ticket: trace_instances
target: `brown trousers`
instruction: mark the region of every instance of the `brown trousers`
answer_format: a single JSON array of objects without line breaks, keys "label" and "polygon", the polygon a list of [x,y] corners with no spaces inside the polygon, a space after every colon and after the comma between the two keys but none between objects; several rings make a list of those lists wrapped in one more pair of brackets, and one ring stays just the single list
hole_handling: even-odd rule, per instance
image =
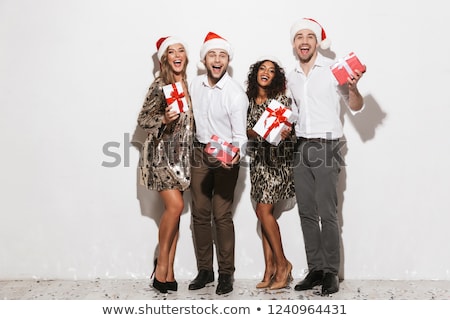
[{"label": "brown trousers", "polygon": [[235,256],[235,234],[232,209],[235,187],[237,182],[239,170],[239,165],[234,166],[230,169],[223,168],[218,161],[203,151],[203,145],[195,145],[193,156],[191,174],[192,222],[193,238],[198,270],[213,270],[213,243],[215,243],[219,274],[224,274],[233,275],[235,268],[234,262]]}]

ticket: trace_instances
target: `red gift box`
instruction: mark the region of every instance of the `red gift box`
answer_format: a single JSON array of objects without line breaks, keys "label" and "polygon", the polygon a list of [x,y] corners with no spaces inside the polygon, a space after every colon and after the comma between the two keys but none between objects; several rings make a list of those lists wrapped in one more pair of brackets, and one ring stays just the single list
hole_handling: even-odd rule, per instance
[{"label": "red gift box", "polygon": [[163,90],[168,106],[171,106],[171,109],[179,113],[187,111],[188,107],[187,101],[183,90],[181,82],[178,82],[163,86]]},{"label": "red gift box", "polygon": [[338,60],[336,63],[331,66],[331,70],[338,81],[339,85],[344,85],[347,81],[348,77],[352,77],[354,70],[357,69],[364,73],[366,69],[365,65],[363,65],[355,54],[352,52],[343,58]]},{"label": "red gift box", "polygon": [[220,161],[228,164],[232,162],[233,159],[239,150],[239,148],[235,146],[228,142],[221,139],[215,135],[211,135],[211,141],[206,145],[205,150],[208,154],[212,155]]},{"label": "red gift box", "polygon": [[253,130],[270,143],[274,145],[278,145],[281,141],[281,133],[283,129],[292,125],[292,121],[295,119],[295,115],[293,114],[291,110],[282,105],[281,103],[274,99],[271,102],[261,116],[253,128]]}]

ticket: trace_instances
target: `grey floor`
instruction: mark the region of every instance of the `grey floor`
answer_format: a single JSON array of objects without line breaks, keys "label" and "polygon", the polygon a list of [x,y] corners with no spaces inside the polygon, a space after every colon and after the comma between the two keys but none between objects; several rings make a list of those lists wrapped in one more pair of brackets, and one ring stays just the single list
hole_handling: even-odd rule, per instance
[{"label": "grey floor", "polygon": [[256,289],[257,280],[245,280],[237,279],[234,283],[234,289],[231,293],[224,295],[216,295],[214,282],[203,289],[192,291],[187,289],[190,280],[179,280],[179,291],[161,294],[150,286],[151,281],[147,279],[130,280],[104,279],[97,280],[76,281],[64,280],[6,280],[0,281],[0,299],[13,300],[143,300],[148,299],[171,300],[221,300],[225,299],[234,300],[318,300],[323,299],[346,300],[450,300],[450,281],[411,281],[377,280],[346,280],[341,282],[339,292],[329,296],[320,296],[320,286],[308,291],[297,292],[293,288],[298,279],[291,283],[289,288],[278,290]]}]

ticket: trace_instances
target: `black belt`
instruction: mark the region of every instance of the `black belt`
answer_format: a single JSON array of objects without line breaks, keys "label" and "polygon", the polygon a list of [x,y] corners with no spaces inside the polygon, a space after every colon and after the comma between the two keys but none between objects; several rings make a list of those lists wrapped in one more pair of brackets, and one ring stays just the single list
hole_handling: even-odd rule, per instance
[{"label": "black belt", "polygon": [[206,146],[206,144],[202,143],[195,139],[194,142],[194,146],[197,147],[205,148]]}]

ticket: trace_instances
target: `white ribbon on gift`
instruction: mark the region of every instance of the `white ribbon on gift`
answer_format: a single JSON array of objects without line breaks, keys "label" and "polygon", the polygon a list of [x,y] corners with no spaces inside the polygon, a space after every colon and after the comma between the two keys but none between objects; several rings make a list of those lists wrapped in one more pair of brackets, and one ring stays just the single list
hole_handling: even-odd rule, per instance
[{"label": "white ribbon on gift", "polygon": [[212,144],[214,144],[216,143],[211,142],[211,148],[210,146],[211,154],[216,157],[217,157],[220,151],[222,150],[226,153],[232,156],[232,158],[235,154],[235,153],[231,147],[224,145],[219,145],[221,146],[217,148],[217,147]]},{"label": "white ribbon on gift", "polygon": [[336,67],[339,69],[345,68],[345,69],[349,75],[353,75],[353,71],[349,65],[348,66],[347,59],[351,57],[350,55],[347,56],[343,58],[340,58],[336,63]]},{"label": "white ribbon on gift", "polygon": [[[222,150],[233,157],[234,157],[235,153],[233,150],[233,146],[232,145],[228,145],[228,143],[223,140],[219,138],[216,139],[218,140],[214,140],[210,141],[210,145],[211,155],[216,156],[217,156],[220,151],[221,150]],[[217,145],[218,147],[215,146]]]}]

